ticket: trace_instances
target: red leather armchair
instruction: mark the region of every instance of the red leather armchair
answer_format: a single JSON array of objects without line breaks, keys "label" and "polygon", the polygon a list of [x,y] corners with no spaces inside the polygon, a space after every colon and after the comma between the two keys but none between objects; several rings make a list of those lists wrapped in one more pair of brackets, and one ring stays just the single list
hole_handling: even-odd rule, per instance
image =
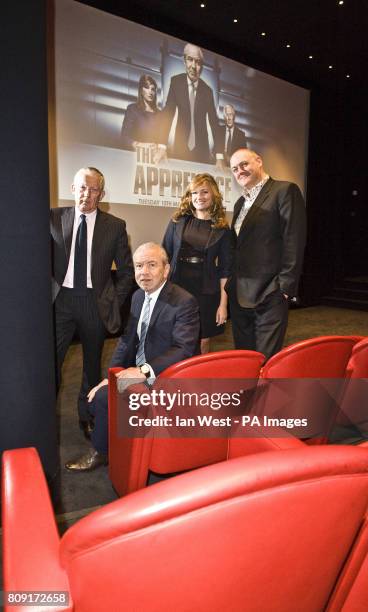
[{"label": "red leather armchair", "polygon": [[353,346],[350,358],[349,359],[346,370],[346,378],[352,378],[359,379],[368,378],[368,338],[364,338]]},{"label": "red leather armchair", "polygon": [[[287,452],[262,453],[208,466],[141,490],[107,505],[79,521],[59,539],[45,481],[36,451],[32,449],[7,450],[3,456],[4,590],[67,590],[70,594],[69,610],[77,612],[102,612],[120,610],[150,612],[165,610],[207,612],[254,612],[320,612],[325,609],[330,611],[363,612],[368,606],[367,557],[368,451],[361,447],[311,447]],[[53,606],[54,611],[66,608]]]},{"label": "red leather armchair", "polygon": [[365,338],[353,346],[350,358],[347,365],[345,375],[348,380],[342,402],[341,411],[336,422],[341,425],[348,425],[352,424],[363,431],[364,436],[368,436],[368,419],[367,404],[368,382],[368,338]]},{"label": "red leather armchair", "polygon": [[257,379],[266,357],[261,353],[249,350],[224,350],[195,356],[177,363],[169,367],[160,374],[160,378],[199,378],[214,379],[218,378],[245,379]]},{"label": "red leather armchair", "polygon": [[[333,427],[339,411],[339,404],[343,397],[345,386],[346,369],[353,347],[363,338],[359,336],[321,336],[298,342],[286,347],[268,360],[261,370],[260,378],[268,380],[277,379],[316,379],[300,381],[299,389],[291,382],[276,383],[271,381],[268,391],[264,396],[263,402],[266,407],[271,406],[276,417],[278,401],[285,401],[288,391],[293,399],[289,404],[290,417],[309,417],[317,421],[320,414],[322,431],[309,432],[310,437],[307,441],[308,444],[316,444],[327,443],[329,430]],[[317,379],[331,379],[326,385],[326,389],[321,389]]]},{"label": "red leather armchair", "polygon": [[[146,486],[150,471],[159,474],[171,474],[189,470],[221,461],[226,459],[228,454],[228,440],[224,438],[174,438],[170,439],[149,437],[126,438],[120,435],[118,429],[118,396],[115,373],[120,370],[115,368],[109,370],[109,475],[115,489],[119,495],[124,495]],[[238,350],[230,350],[195,356],[173,365],[160,374],[159,379],[175,378],[180,379],[258,379],[260,370],[265,358],[263,354],[254,351]]]},{"label": "red leather armchair", "polygon": [[261,370],[261,378],[341,378],[345,376],[345,371],[353,348],[362,338],[362,336],[321,336],[298,342],[286,347],[268,360]]}]

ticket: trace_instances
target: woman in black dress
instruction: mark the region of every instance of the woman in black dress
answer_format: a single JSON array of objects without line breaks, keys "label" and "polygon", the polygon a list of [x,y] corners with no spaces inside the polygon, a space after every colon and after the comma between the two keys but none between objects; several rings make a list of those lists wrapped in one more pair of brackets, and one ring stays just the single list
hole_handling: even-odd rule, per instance
[{"label": "woman in black dress", "polygon": [[224,287],[230,272],[230,230],[226,219],[220,191],[216,182],[210,174],[197,174],[191,182],[180,202],[179,209],[174,215],[167,228],[163,241],[163,245],[168,254],[171,268],[169,278],[195,296],[199,302],[201,325],[201,353],[208,353],[210,346],[210,338],[223,332],[227,317],[227,296]]},{"label": "woman in black dress", "polygon": [[123,147],[131,150],[135,150],[137,146],[155,146],[159,141],[159,120],[160,112],[157,106],[157,84],[155,80],[148,75],[142,75],[139,81],[138,88],[138,101],[127,106],[122,128],[122,143]]}]

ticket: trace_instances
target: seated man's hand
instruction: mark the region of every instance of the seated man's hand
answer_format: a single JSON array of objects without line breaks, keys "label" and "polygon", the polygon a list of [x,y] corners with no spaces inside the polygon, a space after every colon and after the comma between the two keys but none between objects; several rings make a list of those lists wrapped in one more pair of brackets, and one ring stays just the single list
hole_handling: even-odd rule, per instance
[{"label": "seated man's hand", "polygon": [[139,367],[130,367],[128,368],[123,370],[115,374],[115,376],[119,379],[123,378],[141,380],[139,379],[145,380],[146,378],[144,374],[141,371]]},{"label": "seated man's hand", "polygon": [[146,381],[146,377],[141,371],[139,367],[130,367],[119,372],[115,374],[117,381],[117,388],[119,393],[124,393],[128,388],[133,390],[136,385],[140,387],[144,386],[141,384]]},{"label": "seated man's hand", "polygon": [[106,378],[102,380],[98,385],[91,389],[87,396],[88,401],[90,404],[93,400],[97,391],[102,387],[106,385],[108,385],[108,379]]}]

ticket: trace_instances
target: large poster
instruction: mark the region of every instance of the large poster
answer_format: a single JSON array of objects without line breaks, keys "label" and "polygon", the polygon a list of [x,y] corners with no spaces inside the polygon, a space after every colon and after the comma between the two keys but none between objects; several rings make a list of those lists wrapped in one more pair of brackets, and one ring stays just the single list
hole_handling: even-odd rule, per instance
[{"label": "large poster", "polygon": [[98,166],[107,177],[107,200],[117,203],[158,206],[176,206],[192,175],[201,172],[210,172],[217,179],[227,209],[232,210],[237,188],[232,178],[229,163],[231,153],[239,147],[248,146],[263,156],[266,169],[275,178],[294,181],[304,190],[309,93],[303,89],[189,43],[69,0],[56,0],[56,114],[59,199],[70,199],[70,182],[77,168],[87,165]]}]

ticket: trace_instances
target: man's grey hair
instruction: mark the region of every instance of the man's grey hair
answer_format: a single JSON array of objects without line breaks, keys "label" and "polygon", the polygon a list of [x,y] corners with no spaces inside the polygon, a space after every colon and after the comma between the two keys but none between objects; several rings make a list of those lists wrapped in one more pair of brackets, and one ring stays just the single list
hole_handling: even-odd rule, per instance
[{"label": "man's grey hair", "polygon": [[77,178],[80,173],[95,174],[96,174],[99,180],[101,190],[104,190],[105,184],[105,179],[103,174],[101,171],[94,167],[83,167],[78,170],[75,175],[73,180],[73,184],[75,184]]},{"label": "man's grey hair", "polygon": [[227,108],[233,109],[232,110],[235,115],[236,113],[234,106],[231,104],[225,104],[224,108],[223,109],[224,115],[225,113]]},{"label": "man's grey hair", "polygon": [[188,50],[190,47],[198,49],[201,60],[203,63],[204,58],[202,50],[200,47],[191,43],[187,43],[184,48],[183,54],[185,58],[185,56],[190,55],[190,53]]},{"label": "man's grey hair", "polygon": [[133,257],[133,261],[136,257],[138,252],[145,249],[149,249],[153,248],[158,250],[162,259],[163,264],[165,265],[169,263],[168,258],[168,256],[165,250],[160,244],[152,242],[146,242],[148,243],[144,243],[137,248],[134,252]]}]

